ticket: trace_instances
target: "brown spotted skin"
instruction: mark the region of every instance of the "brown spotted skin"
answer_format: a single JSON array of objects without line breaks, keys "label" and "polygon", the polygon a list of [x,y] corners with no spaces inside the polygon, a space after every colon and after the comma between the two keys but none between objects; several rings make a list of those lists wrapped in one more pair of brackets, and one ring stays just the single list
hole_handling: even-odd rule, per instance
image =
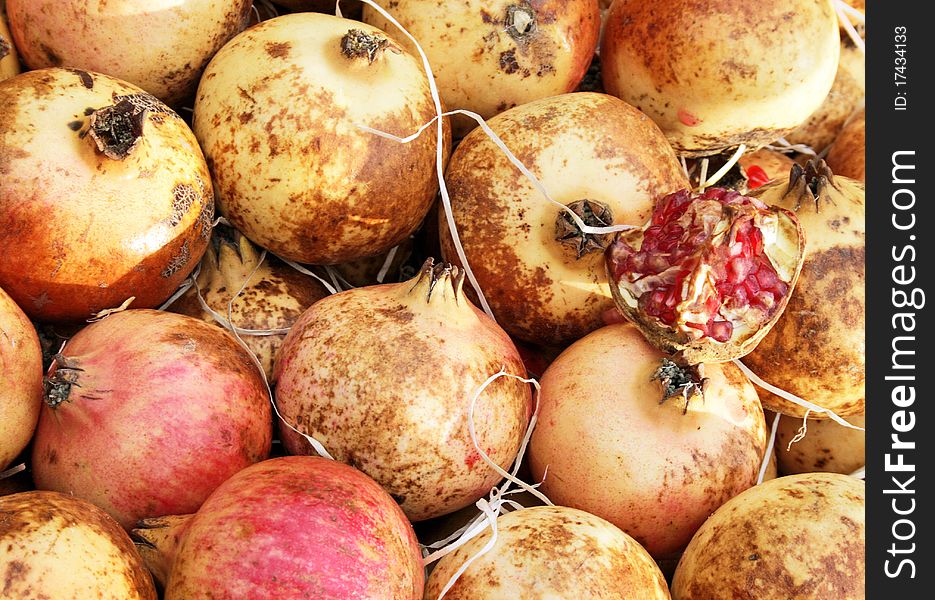
[{"label": "brown spotted skin", "polygon": [[[118,306],[133,295],[135,308],[156,307],[175,291],[200,260],[209,239],[214,204],[210,174],[196,139],[182,119],[157,100],[135,87],[104,75],[75,70],[54,68],[29,72],[0,84],[0,253],[5,257],[0,266],[0,284],[31,318],[46,321],[78,321],[104,309]],[[135,101],[147,103],[142,135],[127,157],[119,161],[102,155],[88,131],[91,111],[113,105],[113,96],[133,95]]]},{"label": "brown spotted skin", "polygon": [[250,600],[314,598],[324,600],[363,598],[375,600],[419,600],[425,582],[419,547],[411,526],[392,498],[371,479],[345,464],[318,457],[294,456],[268,460],[241,471],[219,487],[187,525],[176,552],[165,593],[165,600]]},{"label": "brown spotted skin", "polygon": [[[369,63],[366,58],[348,58],[341,53],[341,39],[353,28],[387,39],[383,33],[367,25],[318,13],[297,13],[266,21],[237,36],[214,57],[203,78],[195,102],[194,129],[210,163],[222,214],[254,242],[286,258],[310,264],[332,264],[383,253],[406,238],[422,221],[436,195],[436,132],[434,128],[407,145],[361,130],[359,124],[406,137],[436,115],[422,64],[394,43]],[[447,157],[449,146],[447,135],[442,154]]]},{"label": "brown spotted skin", "polygon": [[69,340],[61,354],[78,367],[77,385],[71,387],[66,401],[54,408],[44,404],[32,448],[32,469],[37,488],[71,493],[96,503],[129,530],[141,518],[194,512],[214,489],[239,470],[267,458],[271,449],[272,421],[269,395],[255,364],[231,335],[217,327],[186,316],[151,310],[128,310],[111,315],[85,328]]},{"label": "brown spotted skin", "polygon": [[821,106],[800,126],[785,136],[786,140],[793,144],[805,144],[811,147],[817,152],[821,152],[833,142],[851,115],[863,106],[865,98],[865,67],[864,52],[857,48],[846,35],[842,40],[841,52],[838,70],[832,87]]},{"label": "brown spotted skin", "polygon": [[[795,437],[803,423],[802,418],[782,416],[777,433],[776,445],[779,467],[784,475],[815,472],[828,472],[849,475],[865,465],[865,431],[848,428],[830,420],[808,419],[806,435],[799,441],[789,445],[791,440]],[[848,422],[859,427],[865,427],[865,416],[855,415],[847,418]]]},{"label": "brown spotted skin", "polygon": [[[806,256],[797,284],[782,315],[767,335],[743,361],[760,377],[784,390],[843,416],[864,414],[865,354],[865,216],[863,183],[834,175],[835,183],[828,187],[818,202],[809,193],[795,214],[805,232]],[[789,188],[788,180],[780,180],[753,191],[751,195],[765,202],[792,210],[799,201],[796,193],[786,193]],[[764,407],[792,416],[804,417],[805,409],[762,389],[760,395]],[[811,413],[811,418],[827,418],[822,413]]]},{"label": "brown spotted skin", "polygon": [[[470,0],[466,2],[452,2],[444,0],[395,0],[383,4],[389,13],[418,40],[429,59],[443,100],[448,107],[471,110],[488,119],[510,108],[542,98],[573,91],[584,76],[597,46],[600,22],[597,0]],[[389,33],[417,55],[415,47],[398,29],[371,7],[365,6],[363,16],[365,21]],[[514,19],[508,15],[519,7],[533,17],[535,25],[526,33],[510,28]],[[459,115],[454,118],[455,135],[459,138],[478,125],[474,120]]]},{"label": "brown spotted skin", "polygon": [[541,489],[553,502],[591,512],[611,522],[633,537],[657,559],[676,557],[706,518],[724,502],[755,484],[766,445],[766,426],[756,390],[733,364],[704,364],[704,376],[709,378],[703,400],[693,399],[686,410],[683,399],[670,399],[660,404],[662,389],[652,377],[664,355],[650,345],[633,325],[621,324],[604,327],[572,345],[551,364],[542,378],[539,419],[531,440],[529,458],[534,482],[546,478]]},{"label": "brown spotted skin", "polygon": [[[476,501],[501,479],[476,453],[468,431],[467,412],[474,393],[486,379],[504,367],[506,372],[525,377],[523,362],[507,335],[463,296],[447,277],[437,283],[429,299],[427,280],[360,288],[328,297],[306,311],[288,335],[275,363],[276,401],[284,420],[318,439],[336,459],[355,466],[378,481],[397,500],[411,520],[418,521],[453,512]],[[479,444],[496,464],[508,469],[518,450],[532,409],[529,386],[503,377],[489,385],[476,403],[474,418]],[[281,426],[284,444],[290,453],[314,453],[307,441]]]},{"label": "brown spotted skin", "polygon": [[844,475],[818,473],[783,477],[752,488],[721,507],[699,530],[681,558],[671,587],[673,600],[827,600],[859,600],[865,598],[864,482]]},{"label": "brown spotted skin", "polygon": [[834,81],[840,48],[837,18],[831,2],[811,0],[768,0],[752,3],[739,0],[620,0],[613,3],[608,15],[600,52],[604,89],[639,108],[657,122],[680,155],[711,155],[741,143],[756,147],[772,142],[800,124],[821,105]]},{"label": "brown spotted skin", "polygon": [[840,175],[864,182],[866,170],[865,112],[862,108],[850,118],[836,139],[827,156],[827,163],[832,170]]},{"label": "brown spotted skin", "polygon": [[0,597],[21,600],[84,600],[92,598],[103,600],[157,600],[152,580],[126,532],[102,510],[83,500],[57,492],[31,491],[0,497]]},{"label": "brown spotted skin", "polygon": [[[476,130],[463,140],[453,155],[446,174],[455,222],[469,263],[497,319],[510,334],[529,343],[548,345],[565,345],[601,326],[601,313],[613,306],[601,252],[592,252],[578,259],[573,251],[555,241],[555,225],[560,209],[544,198],[482,131]],[[581,92],[552,97],[517,107],[490,120],[490,125],[512,151],[533,172],[556,201],[566,205],[586,198],[609,205],[615,224],[642,225],[649,217],[655,199],[689,185],[683,171],[662,133],[647,117],[613,96]],[[443,210],[439,213],[439,225],[443,257],[450,262],[458,261]]]},{"label": "brown spotted skin", "polygon": [[[199,288],[202,298],[209,308],[226,320],[231,299],[240,291],[232,305],[229,322],[240,329],[260,331],[289,329],[309,306],[328,295],[326,288],[318,280],[295,270],[268,253],[261,264],[259,250],[244,237],[237,233],[232,241],[214,241],[205,254],[198,277],[198,289],[192,287],[169,308],[173,312],[188,315],[219,326],[225,326],[203,307],[198,298]],[[242,332],[241,337],[260,362],[269,381],[272,377],[274,357],[287,334],[258,335]]]},{"label": "brown spotted skin", "polygon": [[18,56],[15,45],[7,24],[7,20],[5,12],[4,2],[0,1],[0,81],[17,75],[20,71],[20,66]]},{"label": "brown spotted skin", "polygon": [[24,63],[31,69],[63,66],[104,73],[134,84],[173,106],[190,97],[195,91],[202,71],[215,52],[246,26],[252,3],[248,0],[122,0],[118,2],[102,0],[7,0],[10,25]]},{"label": "brown spotted skin", "polygon": [[[559,506],[542,506],[508,513],[497,519],[497,540],[492,549],[472,563],[444,597],[450,600],[532,600],[544,598],[579,598],[611,600],[669,600],[670,596],[664,577],[650,555],[632,538],[601,518],[576,509]],[[489,542],[492,535],[490,529],[441,559],[427,581],[424,600],[434,600],[458,569]]]},{"label": "brown spotted skin", "polygon": [[4,470],[29,443],[38,420],[43,394],[42,378],[43,372],[41,347],[35,328],[24,313],[4,291],[0,288],[0,416],[0,471]]}]

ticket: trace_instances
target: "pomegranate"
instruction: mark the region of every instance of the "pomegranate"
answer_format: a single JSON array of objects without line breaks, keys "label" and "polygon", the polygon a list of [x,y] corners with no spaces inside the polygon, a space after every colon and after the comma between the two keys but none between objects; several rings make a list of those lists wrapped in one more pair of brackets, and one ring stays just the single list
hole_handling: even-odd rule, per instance
[{"label": "pomegranate", "polygon": [[762,186],[770,181],[787,175],[795,162],[785,154],[767,149],[761,149],[751,153],[745,154],[738,161],[747,179],[747,189],[752,190]]},{"label": "pomegranate", "polygon": [[807,145],[819,152],[831,144],[853,112],[863,106],[865,95],[865,67],[864,52],[856,47],[849,37],[845,36],[842,40],[840,59],[837,72],[832,88],[819,108],[796,129],[785,136],[790,143]]},{"label": "pomegranate", "polygon": [[141,542],[147,563],[155,574],[165,574],[165,600],[223,598],[261,599],[274,598],[367,599],[420,600],[424,581],[420,552],[412,528],[397,505],[375,482],[351,467],[319,457],[281,457],[253,465],[228,479],[208,498],[196,514],[187,517],[144,521],[133,533]]},{"label": "pomegranate", "polygon": [[[447,106],[473,111],[488,119],[507,109],[542,98],[574,91],[586,72],[597,45],[600,26],[600,14],[596,0],[472,0],[454,3],[441,0],[399,0],[386,6],[391,15],[418,40],[430,62],[443,100]],[[364,6],[363,20],[389,33],[403,43],[413,54],[417,54],[415,46],[386,19],[370,6]],[[455,137],[462,137],[477,125],[474,120],[457,114],[453,121]]]},{"label": "pomegranate", "polygon": [[541,380],[539,421],[531,439],[529,457],[534,481],[544,481],[540,489],[555,503],[585,510],[610,521],[636,539],[657,559],[677,555],[712,511],[732,497],[755,484],[767,441],[765,422],[755,389],[734,364],[707,364],[695,369],[681,369],[645,340],[638,329],[627,323],[602,327],[570,346],[550,365]]},{"label": "pomegranate", "polygon": [[294,11],[311,11],[331,14],[335,14],[336,5],[339,3],[343,15],[349,18],[357,19],[361,15],[362,7],[362,3],[358,0],[320,0],[275,0],[275,3]]},{"label": "pomegranate", "polygon": [[847,122],[835,140],[827,156],[827,163],[832,170],[839,175],[859,181],[864,183],[866,170],[865,162],[866,158],[865,127],[865,111],[862,107]]},{"label": "pomegranate", "polygon": [[17,75],[20,71],[20,67],[18,55],[6,21],[4,1],[0,0],[0,81]]},{"label": "pomegranate", "polygon": [[109,3],[96,0],[7,0],[10,24],[24,63],[31,69],[65,66],[103,73],[130,82],[171,105],[190,97],[194,92],[204,66],[222,45],[246,26],[251,6],[250,0],[123,0]]},{"label": "pomegranate", "polygon": [[671,588],[673,600],[734,600],[738,598],[792,598],[857,600],[865,597],[864,482],[839,474],[807,474],[778,478],[748,490],[719,508],[700,528],[685,551],[676,570]]},{"label": "pomegranate", "polygon": [[840,41],[837,17],[831,1],[793,0],[769,0],[753,3],[743,0],[686,3],[680,0],[615,0],[609,12],[600,51],[604,89],[639,108],[657,122],[678,153],[691,156],[710,155],[742,143],[755,148],[773,141],[801,124],[819,107],[833,85],[839,57]]},{"label": "pomegranate", "polygon": [[[525,377],[522,359],[507,334],[463,297],[463,273],[447,264],[434,265],[430,258],[415,279],[406,282],[359,288],[328,297],[312,306],[295,324],[275,360],[276,402],[283,419],[321,442],[335,458],[359,468],[380,483],[396,499],[412,522],[447,514],[472,503],[487,493],[501,478],[479,455],[469,435],[468,414],[473,397],[484,381],[502,368],[508,373]],[[477,400],[474,417],[478,445],[500,467],[507,468],[516,456],[531,414],[530,388],[525,383],[502,377],[488,386]],[[305,440],[284,427],[281,435],[287,451],[294,454],[313,452]]]},{"label": "pomegranate", "polygon": [[409,271],[410,277],[414,268],[406,264],[412,256],[414,245],[412,235],[388,252],[374,256],[336,265],[334,267],[338,274],[348,283],[356,287],[381,283],[398,282],[409,277],[405,276],[404,269]]},{"label": "pomegranate", "polygon": [[[807,239],[806,257],[798,283],[783,314],[770,332],[744,360],[745,364],[767,382],[841,416],[864,414],[865,350],[865,247],[864,187],[862,183],[833,174],[822,161],[812,161],[804,169],[794,165],[788,180],[776,181],[753,192],[762,201],[795,211]],[[765,407],[787,415],[802,417],[806,409],[763,389],[760,396]],[[827,418],[827,413],[811,413],[814,418]]]},{"label": "pomegranate", "polygon": [[4,470],[20,453],[27,445],[32,437],[37,422],[42,401],[42,353],[36,330],[23,312],[4,291],[0,288],[0,382],[0,416],[0,471]]},{"label": "pomegranate", "polygon": [[37,488],[73,493],[103,508],[127,529],[143,517],[194,512],[213,490],[234,473],[269,456],[272,429],[270,400],[259,372],[244,349],[225,331],[191,317],[149,310],[130,310],[116,313],[86,327],[69,340],[48,371],[45,400],[32,448],[32,467]]},{"label": "pomegranate", "polygon": [[[776,442],[779,465],[783,473],[787,475],[812,472],[828,472],[844,474],[851,474],[865,465],[865,436],[863,431],[848,428],[829,420],[808,419],[805,436],[789,446],[790,441],[796,437],[803,422],[800,418],[781,416]],[[848,422],[863,428],[866,420],[863,415],[849,417]]]},{"label": "pomegranate", "polygon": [[[613,305],[600,254],[612,237],[582,233],[566,211],[550,202],[511,163],[502,151],[481,130],[475,130],[460,143],[446,172],[454,219],[468,262],[496,318],[511,335],[531,343],[550,346],[567,344],[601,326],[601,313]],[[653,201],[671,191],[689,185],[682,168],[657,127],[647,117],[625,103],[602,93],[572,93],[536,101],[510,110],[492,119],[488,124],[542,184],[553,199],[578,214],[587,225],[639,224],[649,217]],[[458,257],[444,211],[440,211],[441,248],[445,260],[457,262]]]},{"label": "pomegranate", "polygon": [[[420,63],[383,32],[365,24],[318,13],[296,13],[266,21],[237,36],[217,54],[205,71],[195,102],[194,129],[208,159],[224,216],[256,243],[284,257],[304,263],[332,264],[383,253],[407,238],[425,217],[438,189],[435,169],[437,137],[430,132],[405,145],[359,128],[360,124],[405,137],[436,116],[427,78]],[[448,156],[448,136],[442,152]]]},{"label": "pomegranate", "polygon": [[214,204],[211,180],[201,150],[185,122],[161,102],[136,87],[104,75],[83,71],[57,68],[28,72],[0,83],[0,249],[0,284],[31,318],[46,321],[76,321],[121,304],[132,296],[134,309],[159,306],[180,285],[201,258],[210,235]]},{"label": "pomegranate", "polygon": [[[650,555],[632,538],[605,520],[583,511],[559,506],[542,506],[511,512],[497,518],[497,540],[491,549],[470,564],[444,597],[452,599],[512,600],[519,597],[554,598],[629,598],[670,600],[665,579]],[[428,579],[424,596],[425,600],[435,600],[459,568],[489,543],[493,533],[488,530],[441,559]]]},{"label": "pomegranate", "polygon": [[[202,261],[196,287],[191,288],[171,306],[169,310],[224,327],[229,323],[240,329],[243,341],[258,358],[266,373],[268,379],[272,377],[273,360],[285,337],[285,333],[308,307],[328,294],[326,288],[318,281],[297,271],[271,255],[267,255],[261,264],[258,249],[236,230],[219,225],[214,231],[212,242]],[[228,320],[228,305],[237,292],[241,292],[231,306],[230,322]],[[204,302],[215,314],[205,309],[198,297],[199,291]],[[266,331],[279,332],[269,335],[257,334]]]},{"label": "pomegranate", "polygon": [[0,571],[3,575],[3,585],[0,592],[3,598],[53,598],[57,600],[83,600],[89,598],[108,600],[157,600],[152,580],[126,532],[102,510],[79,498],[54,492],[32,491],[0,497]]},{"label": "pomegranate", "polygon": [[643,228],[622,232],[606,250],[607,269],[617,307],[638,326],[652,343],[667,353],[676,353],[677,360],[686,364],[727,361],[745,355],[763,338],[782,313],[794,286],[803,262],[804,240],[802,229],[792,211],[768,206],[760,201],[725,189],[711,188],[700,194],[682,190],[668,195],[655,205],[651,219]]}]

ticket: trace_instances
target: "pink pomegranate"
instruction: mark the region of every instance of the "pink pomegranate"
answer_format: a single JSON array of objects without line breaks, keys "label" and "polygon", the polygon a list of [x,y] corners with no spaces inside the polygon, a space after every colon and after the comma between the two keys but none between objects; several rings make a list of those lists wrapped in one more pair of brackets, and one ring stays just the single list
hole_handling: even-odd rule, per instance
[{"label": "pink pomegranate", "polygon": [[420,600],[424,579],[419,548],[414,532],[398,505],[377,483],[352,467],[319,457],[292,456],[268,460],[245,469],[221,485],[194,515],[145,521],[133,534],[140,540],[145,562],[165,586],[165,600],[230,599],[369,599]]},{"label": "pink pomegranate", "polygon": [[36,330],[25,314],[6,292],[0,289],[0,383],[0,452],[0,472],[29,444],[40,412],[42,393],[42,355]]},{"label": "pink pomegranate", "polygon": [[32,466],[37,488],[70,493],[95,503],[128,529],[143,517],[194,512],[215,488],[238,471],[269,456],[272,430],[270,401],[259,371],[243,348],[221,328],[190,317],[150,310],[129,310],[111,315],[79,331],[56,357],[47,377],[45,401],[34,440]]}]

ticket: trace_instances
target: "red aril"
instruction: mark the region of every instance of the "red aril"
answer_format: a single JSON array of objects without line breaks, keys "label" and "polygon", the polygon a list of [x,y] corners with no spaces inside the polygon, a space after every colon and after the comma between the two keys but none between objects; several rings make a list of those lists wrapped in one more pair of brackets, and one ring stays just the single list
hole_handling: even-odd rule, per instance
[{"label": "red aril", "polygon": [[622,232],[606,252],[607,265],[613,294],[618,308],[637,325],[654,345],[685,363],[720,362],[738,358],[753,349],[780,315],[791,293],[803,261],[804,237],[794,213],[785,209],[771,208],[759,201],[725,189],[713,188],[700,194],[683,190],[666,196],[656,204],[650,221],[644,228]]}]

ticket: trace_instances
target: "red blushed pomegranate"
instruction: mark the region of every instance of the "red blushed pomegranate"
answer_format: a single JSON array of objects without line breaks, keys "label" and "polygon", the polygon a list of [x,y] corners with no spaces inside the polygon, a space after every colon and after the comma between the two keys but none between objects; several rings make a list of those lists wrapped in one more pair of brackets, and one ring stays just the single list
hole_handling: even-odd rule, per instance
[{"label": "red blushed pomegranate", "polygon": [[[466,299],[462,291],[463,273],[448,265],[433,265],[431,258],[414,279],[401,283],[359,288],[324,298],[304,313],[290,332],[275,360],[276,401],[284,420],[320,441],[336,459],[358,467],[385,487],[413,522],[449,513],[477,501],[501,479],[484,461],[473,445],[468,428],[468,411],[474,395],[487,378],[504,368],[507,373],[525,377],[522,359],[506,333]],[[477,401],[473,415],[479,447],[504,469],[514,460],[530,417],[531,406],[529,385],[509,378],[499,378],[486,388]],[[290,453],[311,453],[308,442],[287,428],[281,428],[284,444]]]},{"label": "red blushed pomegranate", "polygon": [[117,2],[101,2],[97,0],[7,0],[11,28],[25,64],[33,69],[56,66],[74,67],[104,73],[133,83],[169,104],[174,105],[194,94],[203,67],[225,42],[238,33],[246,26],[252,3],[248,0],[121,0]]},{"label": "red blushed pomegranate", "polygon": [[46,380],[45,400],[33,444],[32,466],[37,488],[73,493],[103,508],[128,529],[143,517],[194,512],[213,490],[232,474],[268,456],[271,444],[271,409],[268,394],[259,372],[244,349],[222,329],[190,317],[149,310],[131,310],[110,315],[78,332],[55,358]]},{"label": "red blushed pomegranate", "polygon": [[126,532],[102,510],[86,501],[64,494],[42,491],[31,491],[0,497],[0,595],[5,599],[31,599],[84,600],[90,598],[102,600],[157,600],[152,580]]},{"label": "red blushed pomegranate", "polygon": [[165,600],[187,600],[233,598],[249,600],[314,598],[332,600],[356,598],[396,600],[420,600],[424,581],[420,551],[412,527],[391,497],[374,481],[349,466],[319,457],[285,457],[265,461],[241,471],[221,485],[193,516],[147,520],[133,534],[141,541],[144,558],[157,577],[164,576]]},{"label": "red blushed pomegranate", "polygon": [[755,484],[767,442],[766,426],[756,390],[734,364],[706,364],[696,369],[681,369],[645,340],[638,329],[627,323],[600,328],[569,347],[551,364],[542,378],[539,419],[530,442],[529,455],[533,481],[544,481],[540,489],[555,503],[584,510],[608,520],[637,540],[656,559],[670,558],[682,550],[705,519],[724,502]]},{"label": "red blushed pomegranate", "polygon": [[37,422],[42,402],[42,352],[36,330],[23,312],[4,291],[0,288],[0,383],[0,416],[0,472],[29,444]]},{"label": "red blushed pomegranate", "polygon": [[[445,0],[398,0],[385,5],[389,13],[416,38],[428,57],[445,106],[470,110],[488,119],[510,108],[543,98],[574,91],[587,70],[597,45],[600,28],[600,14],[596,0],[469,0],[465,2],[452,2]],[[364,6],[363,20],[389,33],[417,55],[415,47],[397,28],[370,6]],[[453,121],[455,137],[461,137],[478,125],[475,121],[457,114]]]},{"label": "red blushed pomegranate", "polygon": [[794,213],[783,208],[771,208],[759,201],[725,189],[712,188],[698,195],[685,190],[668,195],[656,204],[650,221],[644,228],[621,232],[606,252],[608,273],[617,307],[638,326],[654,345],[685,363],[722,362],[738,358],[752,350],[782,313],[797,279],[804,257],[804,235]]},{"label": "red blushed pomegranate", "polygon": [[134,308],[154,308],[170,296],[198,263],[210,237],[214,206],[212,184],[203,155],[191,130],[176,113],[141,89],[108,76],[83,71],[57,68],[28,72],[0,83],[0,256],[0,284],[31,318],[43,321],[80,321],[106,308],[118,307],[132,295]]}]

